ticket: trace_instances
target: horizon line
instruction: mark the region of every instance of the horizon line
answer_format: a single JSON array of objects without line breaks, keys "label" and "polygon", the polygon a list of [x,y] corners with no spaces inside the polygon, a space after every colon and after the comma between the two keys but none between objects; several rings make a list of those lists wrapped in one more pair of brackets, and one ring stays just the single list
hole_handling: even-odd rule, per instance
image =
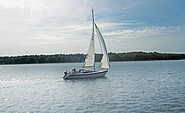
[{"label": "horizon line", "polygon": [[[40,55],[52,55],[63,54],[67,55],[74,54],[82,54],[86,55],[87,53],[80,52],[82,53],[78,52],[76,53],[45,53],[41,54],[43,53],[37,54],[25,54],[11,55],[0,55],[0,57],[12,57],[21,56],[25,56]],[[158,53],[161,53],[166,54],[164,53],[171,54],[185,54],[185,52],[166,52],[152,51],[146,51],[136,50],[134,51],[127,51],[119,52],[115,52],[111,51],[107,53],[109,54],[110,53],[125,53],[136,52],[151,53],[156,53],[154,52]],[[94,54],[103,54],[99,52],[97,53]]]}]

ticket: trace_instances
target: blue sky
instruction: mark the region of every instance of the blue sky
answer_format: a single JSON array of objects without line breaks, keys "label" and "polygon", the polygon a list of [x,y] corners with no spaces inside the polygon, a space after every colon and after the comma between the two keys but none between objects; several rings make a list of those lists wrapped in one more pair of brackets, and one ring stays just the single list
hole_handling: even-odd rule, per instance
[{"label": "blue sky", "polygon": [[[40,54],[72,53],[86,53],[87,51],[91,35],[91,8],[95,9],[95,20],[103,35],[109,52],[151,51],[177,53],[185,53],[185,6],[185,1],[183,0],[144,0],[77,0],[7,0],[0,0],[0,51],[0,56],[11,55]],[[97,46],[96,51],[100,51]]]}]

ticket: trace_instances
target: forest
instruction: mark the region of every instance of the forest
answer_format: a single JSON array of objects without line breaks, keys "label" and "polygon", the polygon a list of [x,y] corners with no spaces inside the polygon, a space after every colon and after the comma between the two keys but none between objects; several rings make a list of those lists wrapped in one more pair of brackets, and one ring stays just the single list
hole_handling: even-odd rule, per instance
[{"label": "forest", "polygon": [[[87,54],[81,54],[77,53],[79,54],[63,54],[45,55],[32,55],[14,56],[6,56],[0,57],[0,63],[1,65],[6,64],[30,64],[47,63],[71,63],[84,62],[86,55]],[[108,53],[110,61],[141,61],[158,60],[178,60],[185,59],[185,54],[179,54],[167,53],[149,52],[144,52],[140,51],[142,52],[134,52],[118,53],[114,53],[112,52]],[[95,61],[98,62],[101,60],[102,55],[100,54],[96,54],[95,57]]]}]

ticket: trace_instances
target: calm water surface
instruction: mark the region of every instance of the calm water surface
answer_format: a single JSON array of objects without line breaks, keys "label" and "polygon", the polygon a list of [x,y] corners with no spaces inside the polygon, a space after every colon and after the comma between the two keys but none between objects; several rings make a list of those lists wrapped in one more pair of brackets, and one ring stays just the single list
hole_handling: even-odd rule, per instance
[{"label": "calm water surface", "polygon": [[74,68],[74,67],[79,68],[83,65],[81,63],[55,64],[42,64],[20,65],[0,65],[0,112],[51,112],[74,113],[81,113],[85,112],[88,113],[92,112],[107,113],[126,112],[147,113],[158,113],[156,112],[174,113],[185,112],[185,60],[179,61],[151,61],[129,62],[111,62],[111,68],[106,78],[76,80],[62,80],[63,70]]}]

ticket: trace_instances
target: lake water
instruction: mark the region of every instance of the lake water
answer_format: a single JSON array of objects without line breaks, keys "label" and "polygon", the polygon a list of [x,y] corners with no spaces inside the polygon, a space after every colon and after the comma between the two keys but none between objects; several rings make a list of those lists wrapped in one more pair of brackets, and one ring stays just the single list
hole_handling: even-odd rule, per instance
[{"label": "lake water", "polygon": [[0,112],[45,112],[78,113],[117,113],[128,112],[145,113],[156,113],[160,112],[171,113],[177,112],[175,113],[185,112],[185,60],[178,61],[155,61],[121,62],[111,62],[111,70],[107,73],[106,78],[75,80],[63,80],[62,76],[64,70],[73,68],[75,67],[80,68],[83,64],[81,63],[47,64],[14,65],[0,65]]}]

